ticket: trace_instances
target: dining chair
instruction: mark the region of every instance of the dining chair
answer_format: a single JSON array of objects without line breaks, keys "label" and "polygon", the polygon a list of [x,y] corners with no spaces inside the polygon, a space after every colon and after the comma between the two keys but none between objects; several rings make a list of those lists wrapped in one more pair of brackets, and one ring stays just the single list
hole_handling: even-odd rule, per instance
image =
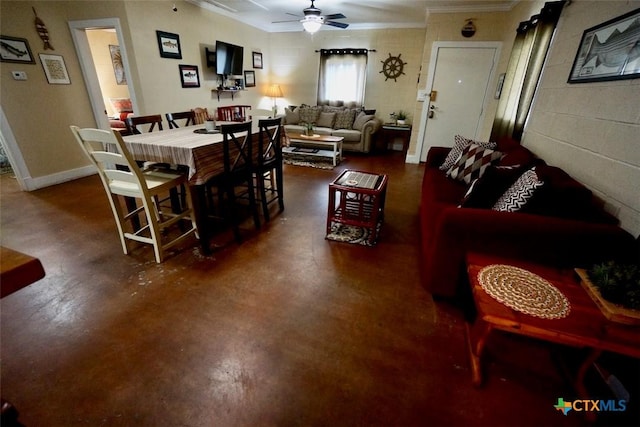
[{"label": "dining chair", "polygon": [[223,218],[231,223],[235,239],[238,243],[242,242],[239,228],[240,218],[238,209],[239,201],[244,199],[248,200],[248,207],[253,218],[255,229],[260,229],[260,223],[253,180],[254,166],[254,153],[253,149],[254,139],[252,135],[252,122],[222,125],[221,130],[223,137],[223,155],[224,171],[210,180],[207,184],[210,189],[217,188]]},{"label": "dining chair", "polygon": [[[91,161],[96,166],[111,207],[116,223],[124,254],[129,254],[128,239],[153,246],[156,262],[160,263],[164,261],[166,251],[196,231],[196,224],[190,194],[186,194],[187,206],[180,212],[176,213],[160,204],[159,200],[171,190],[179,187],[186,183],[187,179],[185,175],[164,170],[141,170],[128,150],[119,133],[99,129],[83,128],[71,126],[71,130],[80,145]],[[121,202],[121,198],[134,198],[141,201],[141,206],[131,211],[125,208]],[[190,226],[185,229],[169,232],[169,228],[184,221],[190,222]],[[141,227],[135,226],[137,222]]]},{"label": "dining chair", "polygon": [[138,127],[138,126],[143,125],[150,125],[147,131],[151,132],[155,129],[156,125],[159,131],[163,130],[162,120],[162,116],[159,114],[153,114],[155,115],[137,116],[127,117],[125,122],[128,130],[132,134],[140,134],[142,133]]},{"label": "dining chair", "polygon": [[266,221],[270,221],[270,215],[268,205],[274,201],[278,201],[279,208],[279,212],[284,211],[284,194],[282,144],[282,131],[281,118],[273,119],[262,119],[258,121],[259,127],[257,162],[254,169],[256,182],[257,192],[262,206],[263,214]]},{"label": "dining chair", "polygon": [[217,120],[222,121],[236,121],[238,122],[245,121],[251,118],[248,113],[252,110],[250,105],[235,105],[233,106],[228,106],[218,107],[217,112]]},{"label": "dining chair", "polygon": [[184,127],[195,124],[195,114],[193,110],[189,111],[180,112],[172,113],[166,113],[165,115],[170,129],[178,128],[180,127],[176,121],[177,120],[186,120],[183,125]]},{"label": "dining chair", "polygon": [[207,108],[199,107],[194,108],[190,111],[193,111],[194,115],[194,124],[199,124],[197,125],[204,124],[204,123],[210,116],[209,112],[208,112]]}]

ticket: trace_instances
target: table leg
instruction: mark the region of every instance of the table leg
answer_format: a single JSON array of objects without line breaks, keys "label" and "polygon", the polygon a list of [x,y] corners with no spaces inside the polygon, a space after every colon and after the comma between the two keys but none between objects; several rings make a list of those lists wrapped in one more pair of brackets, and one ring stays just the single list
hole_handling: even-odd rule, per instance
[{"label": "table leg", "polygon": [[[602,354],[602,350],[598,349],[591,349],[588,355],[579,368],[574,382],[574,386],[580,399],[587,400],[590,398],[584,382],[587,371],[600,356]],[[585,412],[585,417],[588,422],[596,422],[597,413],[592,411]]]},{"label": "table leg", "polygon": [[[483,381],[481,359],[488,337],[492,329],[491,325],[478,318],[472,327],[468,321],[466,324],[467,341],[470,357],[472,372],[472,384],[476,387],[481,386]],[[477,340],[475,344],[472,336],[476,331],[477,329],[478,335]]]},{"label": "table leg", "polygon": [[207,209],[206,190],[206,185],[189,185],[189,191],[191,191],[191,197],[196,221],[196,225],[203,255],[210,255],[209,240],[209,233]]}]

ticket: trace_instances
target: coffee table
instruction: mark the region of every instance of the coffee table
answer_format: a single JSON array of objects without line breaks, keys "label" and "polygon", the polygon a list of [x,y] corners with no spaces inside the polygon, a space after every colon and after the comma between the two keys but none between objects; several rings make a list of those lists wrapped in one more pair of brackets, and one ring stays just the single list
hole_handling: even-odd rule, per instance
[{"label": "coffee table", "polygon": [[[575,272],[569,269],[560,269],[531,263],[475,253],[469,253],[466,258],[468,275],[477,312],[476,318],[473,324],[467,324],[467,334],[472,370],[472,383],[478,387],[482,382],[482,370],[481,361],[487,339],[492,332],[498,330],[564,345],[590,349],[589,354],[578,369],[574,385],[579,395],[585,400],[588,394],[584,385],[584,378],[587,371],[604,350],[640,359],[640,329],[608,320],[578,282]],[[510,308],[489,295],[479,282],[478,275],[482,268],[492,264],[509,265],[524,269],[541,277],[557,288],[569,300],[570,312],[566,317],[557,319],[547,319],[531,316]]]},{"label": "coffee table", "polygon": [[[342,159],[342,145],[344,138],[342,137],[327,135],[315,135],[309,136],[297,133],[287,135],[292,144],[292,147],[283,147],[282,151],[286,154],[331,158],[335,167]],[[331,150],[324,149],[325,147]]]}]

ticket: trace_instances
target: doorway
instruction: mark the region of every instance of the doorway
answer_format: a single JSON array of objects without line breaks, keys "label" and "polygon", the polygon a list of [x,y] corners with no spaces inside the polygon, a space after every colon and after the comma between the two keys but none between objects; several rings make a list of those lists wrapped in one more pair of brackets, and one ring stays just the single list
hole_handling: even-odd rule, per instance
[{"label": "doorway", "polygon": [[[129,98],[134,112],[137,105],[134,87],[131,82],[131,75],[126,46],[123,38],[119,18],[102,19],[82,21],[70,21],[69,25],[96,121],[97,127],[108,130],[111,126],[108,118],[116,115],[109,101],[110,98]],[[100,54],[92,52],[97,44],[104,46],[99,46]],[[117,56],[117,60],[113,59]]]},{"label": "doorway", "polygon": [[481,132],[490,95],[489,84],[494,80],[495,70],[499,59],[501,42],[434,42],[431,56],[426,91],[432,95],[427,97],[428,103],[423,110],[418,137],[418,149],[416,155],[424,162],[431,146],[453,146],[454,136],[459,134],[471,139],[478,139]]}]

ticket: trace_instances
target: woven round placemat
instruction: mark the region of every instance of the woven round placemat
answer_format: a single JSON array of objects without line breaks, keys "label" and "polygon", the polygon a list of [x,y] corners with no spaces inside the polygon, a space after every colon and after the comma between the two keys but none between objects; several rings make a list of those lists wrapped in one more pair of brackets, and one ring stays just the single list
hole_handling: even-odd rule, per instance
[{"label": "woven round placemat", "polygon": [[483,289],[493,298],[514,310],[536,317],[548,319],[557,319],[566,317],[570,312],[570,304],[566,297],[552,284],[538,275],[517,267],[499,264],[483,267],[478,274],[478,280]]}]

